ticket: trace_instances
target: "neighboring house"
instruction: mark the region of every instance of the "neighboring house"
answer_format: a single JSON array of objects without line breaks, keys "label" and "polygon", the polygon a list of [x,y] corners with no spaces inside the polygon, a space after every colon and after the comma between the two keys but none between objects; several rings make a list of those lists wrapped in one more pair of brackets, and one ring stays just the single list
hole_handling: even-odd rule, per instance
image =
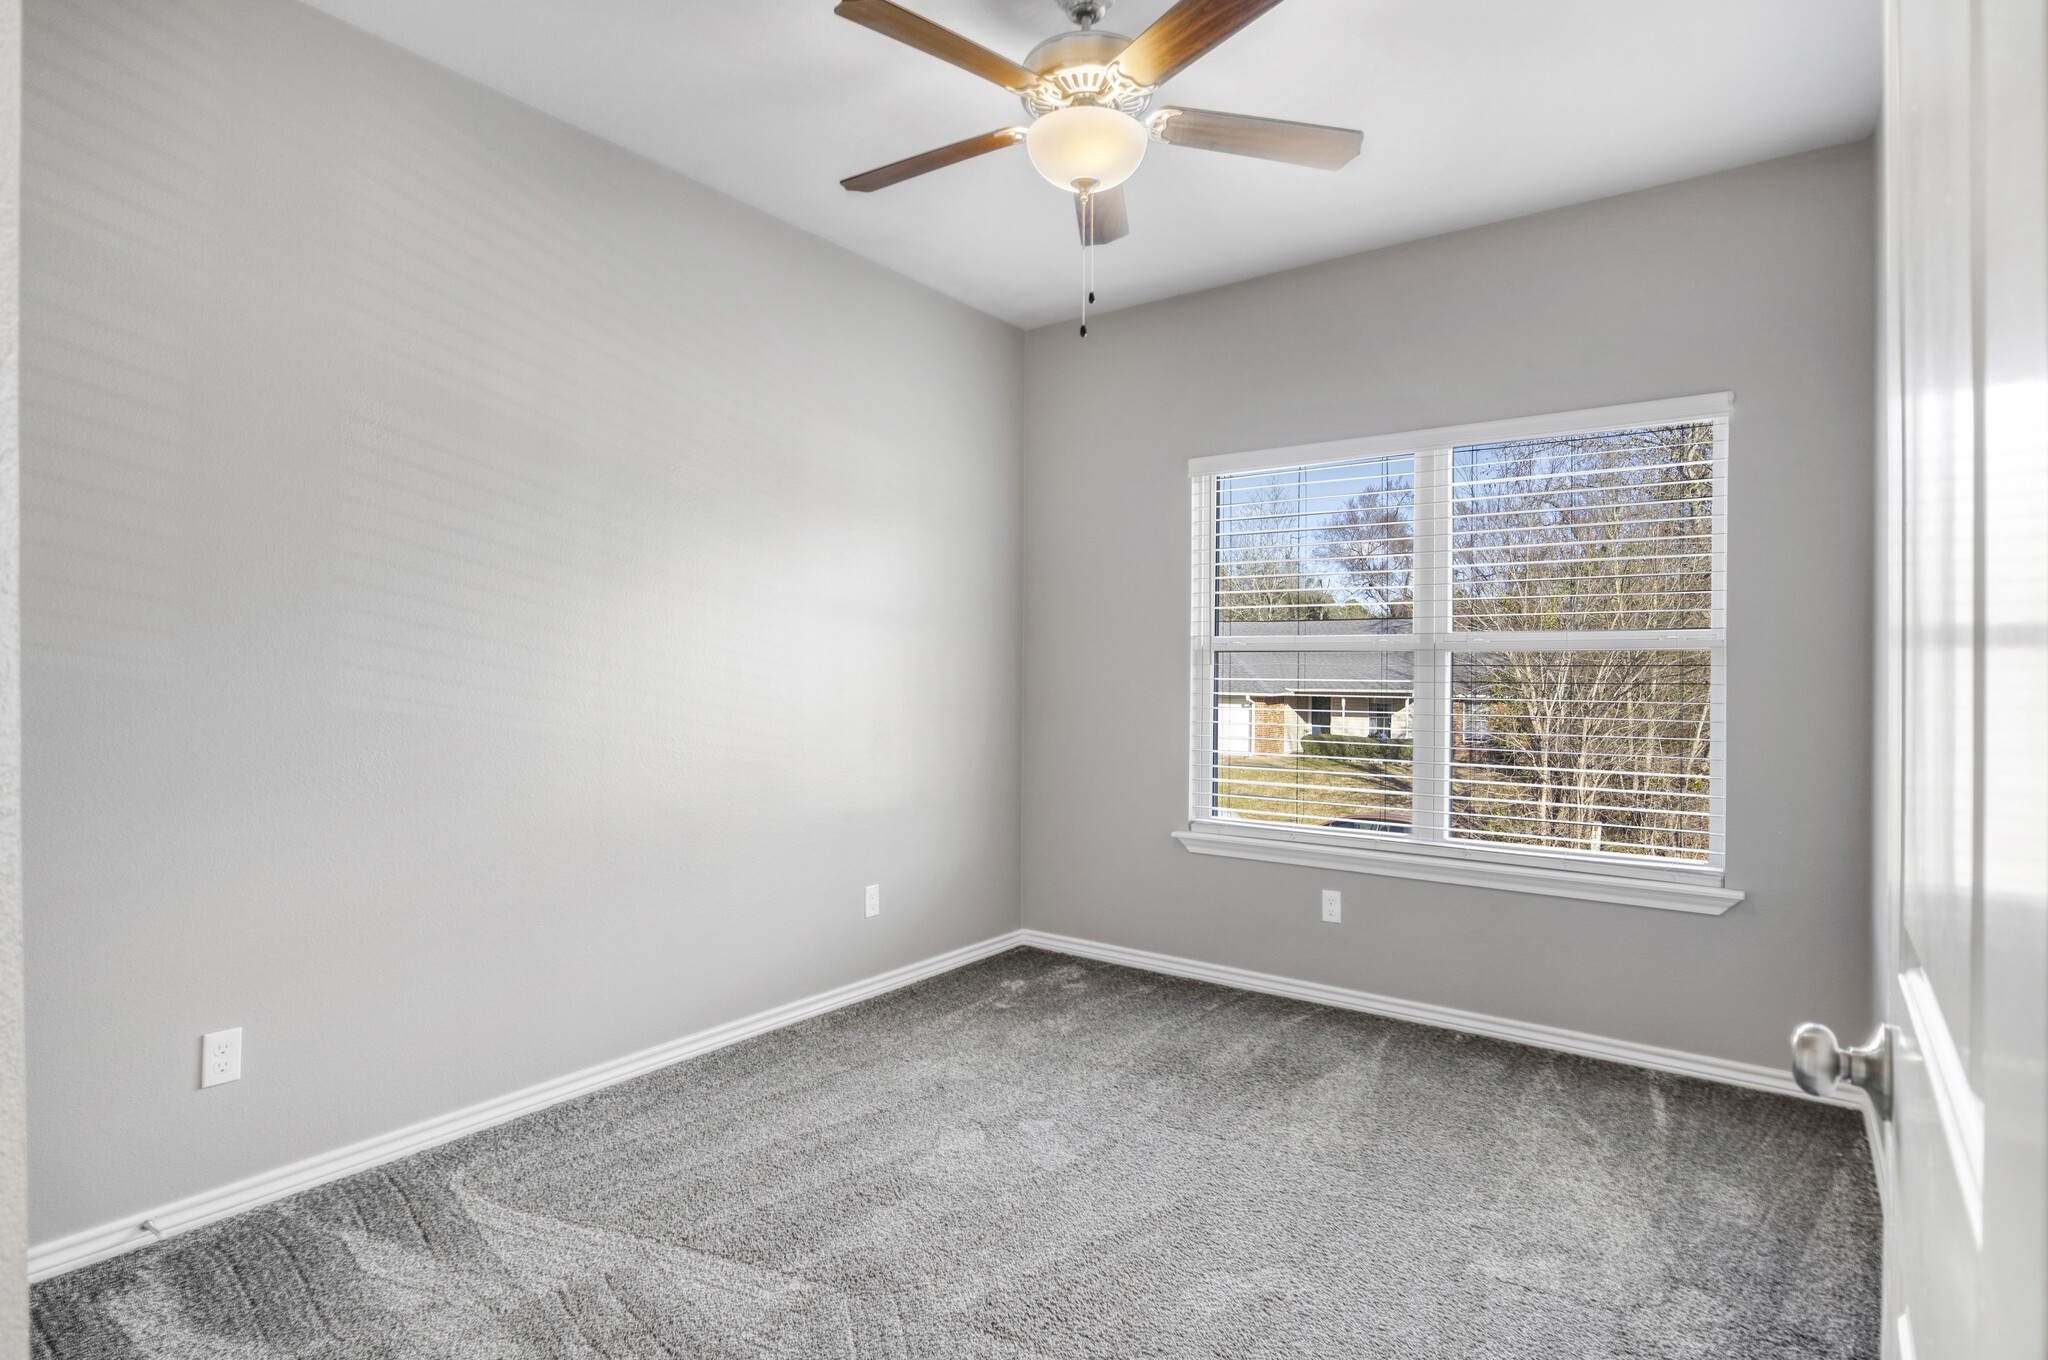
[{"label": "neighboring house", "polygon": [[[1378,653],[1233,653],[1220,660],[1215,693],[1215,748],[1218,755],[1302,755],[1304,739],[1317,734],[1409,742],[1414,736],[1413,655],[1405,652]],[[1488,743],[1490,728],[1483,700],[1453,699],[1452,722],[1456,759],[1469,759]]]},{"label": "neighboring house", "polygon": [[1406,740],[1412,735],[1413,694],[1404,692],[1364,693],[1296,690],[1278,695],[1219,695],[1217,710],[1217,749],[1220,754],[1301,754],[1303,738],[1314,734]]},{"label": "neighboring house", "polygon": [[1413,657],[1405,652],[1340,653],[1234,653],[1220,660],[1216,688],[1216,748],[1219,755],[1301,755],[1304,738],[1317,734],[1406,741],[1413,731]]}]

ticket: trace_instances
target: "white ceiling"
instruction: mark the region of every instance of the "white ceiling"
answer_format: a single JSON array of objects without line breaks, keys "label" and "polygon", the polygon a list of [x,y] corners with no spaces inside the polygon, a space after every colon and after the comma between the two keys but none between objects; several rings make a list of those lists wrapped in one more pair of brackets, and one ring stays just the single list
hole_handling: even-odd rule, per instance
[{"label": "white ceiling", "polygon": [[[1334,173],[1155,144],[1127,188],[1132,235],[1097,251],[1097,284],[1105,310],[1375,247],[1854,139],[1873,129],[1879,104],[1880,6],[1858,0],[1289,0],[1163,87],[1160,102],[1363,128],[1364,154]],[[838,179],[925,149],[1025,120],[1014,95],[833,15],[832,0],[313,0],[321,9],[1003,319],[1036,326],[1077,310],[1079,255],[1069,198],[1039,179],[1018,147],[868,195],[842,191]],[[908,0],[913,9],[1013,58],[1067,25],[1054,0]],[[1104,28],[1135,35],[1172,0],[1115,0]]]}]

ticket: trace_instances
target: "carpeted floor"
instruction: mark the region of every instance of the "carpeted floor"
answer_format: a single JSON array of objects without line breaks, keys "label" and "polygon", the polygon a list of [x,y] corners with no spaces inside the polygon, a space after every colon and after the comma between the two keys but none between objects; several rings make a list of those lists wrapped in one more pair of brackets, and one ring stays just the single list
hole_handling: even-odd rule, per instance
[{"label": "carpeted floor", "polygon": [[36,1357],[610,1357],[927,1357],[938,1360],[1100,1357],[1876,1357],[1880,1228],[1867,1147],[1851,1112],[1021,949],[895,994],[718,1052],[362,1176],[35,1287]]}]

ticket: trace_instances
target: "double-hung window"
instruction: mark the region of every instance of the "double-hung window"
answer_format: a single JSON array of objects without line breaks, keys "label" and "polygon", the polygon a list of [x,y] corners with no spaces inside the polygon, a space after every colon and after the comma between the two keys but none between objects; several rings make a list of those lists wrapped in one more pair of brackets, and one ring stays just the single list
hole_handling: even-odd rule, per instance
[{"label": "double-hung window", "polygon": [[1194,851],[1716,913],[1742,896],[1723,887],[1723,678],[1728,397],[1722,395],[1194,461],[1193,751],[1189,829],[1178,837]]}]

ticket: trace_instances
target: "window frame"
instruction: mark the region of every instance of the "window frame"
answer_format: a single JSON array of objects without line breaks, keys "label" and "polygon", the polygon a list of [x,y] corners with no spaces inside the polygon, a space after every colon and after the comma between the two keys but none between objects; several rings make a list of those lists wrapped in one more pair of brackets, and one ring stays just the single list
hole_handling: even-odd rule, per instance
[{"label": "window frame", "polygon": [[[1191,852],[1719,915],[1744,897],[1725,880],[1726,622],[1730,431],[1734,394],[1719,393],[1190,459],[1192,557],[1188,826],[1173,835]],[[1213,816],[1214,659],[1226,652],[1397,651],[1415,654],[1414,784],[1421,789],[1425,767],[1448,774],[1452,660],[1458,653],[1516,651],[1578,652],[1622,649],[1703,652],[1709,656],[1708,855],[1699,862],[1609,852],[1511,846],[1450,838],[1448,789],[1414,796],[1415,828],[1408,834],[1289,826]],[[1630,631],[1457,631],[1442,591],[1425,591],[1422,578],[1450,580],[1453,451],[1456,447],[1678,424],[1710,424],[1715,432],[1709,628]],[[1415,621],[1411,633],[1216,636],[1217,478],[1233,474],[1396,456],[1414,457],[1417,506]]]}]

